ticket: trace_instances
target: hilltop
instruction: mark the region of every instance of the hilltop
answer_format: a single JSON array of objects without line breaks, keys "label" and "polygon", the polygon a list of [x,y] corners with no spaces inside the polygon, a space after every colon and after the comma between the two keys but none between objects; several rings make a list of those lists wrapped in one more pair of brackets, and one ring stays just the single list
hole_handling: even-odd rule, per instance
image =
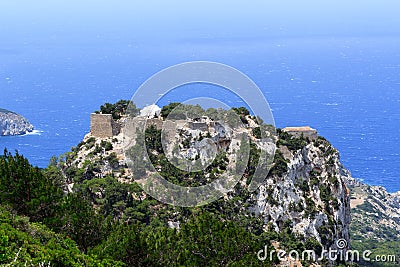
[{"label": "hilltop", "polygon": [[[162,108],[152,106],[144,111],[131,107],[134,118],[125,116],[129,101],[120,101],[115,104],[106,104],[91,116],[91,130],[77,146],[57,159],[53,157],[47,169],[41,170],[30,165],[27,159],[17,153],[13,156],[6,151],[0,158],[0,215],[2,222],[0,229],[0,264],[12,265],[13,259],[17,259],[16,265],[37,264],[44,261],[59,266],[287,266],[293,261],[287,255],[280,260],[276,253],[280,248],[286,252],[312,250],[318,257],[323,250],[341,249],[344,253],[347,249],[372,250],[374,254],[398,254],[399,234],[399,194],[389,194],[382,188],[365,185],[351,177],[350,173],[340,162],[339,152],[314,129],[307,127],[290,127],[280,130],[263,123],[244,108],[234,108],[229,111],[203,110],[198,106],[183,106],[183,113],[173,113],[179,104],[174,102]],[[235,165],[244,167],[244,174],[234,188],[222,192],[218,199],[192,208],[168,205],[155,199],[139,186],[140,180],[152,178],[157,171],[174,184],[193,187],[210,184],[216,181]],[[261,154],[261,148],[266,148],[269,154],[274,148],[275,156],[266,162],[272,168],[254,192],[249,190]],[[359,266],[355,263],[325,259],[296,261],[297,266]],[[215,112],[228,121],[238,122],[235,128],[226,127],[215,119]],[[249,135],[249,159],[244,159],[244,139],[237,134]],[[393,266],[394,262],[384,263],[373,262],[358,262],[363,266]],[[260,252],[267,248],[273,256],[259,259]],[[143,132],[133,131],[144,121],[149,121]],[[144,158],[139,144],[144,144],[150,161]],[[130,130],[130,138],[126,138],[125,130]],[[150,162],[154,169],[147,168]]]},{"label": "hilltop", "polygon": [[[340,162],[339,153],[326,139],[317,135],[316,131],[308,127],[302,128],[312,132],[309,136],[288,130],[273,129],[268,126],[260,124],[245,108],[233,109],[243,123],[236,131],[250,135],[250,159],[243,178],[232,191],[226,193],[218,200],[198,209],[212,213],[217,218],[238,223],[256,236],[269,235],[265,240],[275,240],[274,244],[283,249],[314,249],[319,252],[323,249],[336,249],[338,240],[345,239],[349,244],[350,210],[350,193],[345,181],[349,174]],[[134,175],[153,175],[145,172],[133,173],[124,154],[124,131],[114,131],[127,120],[122,113],[114,111],[110,105],[98,112],[99,118],[93,117],[98,123],[92,124],[93,132],[87,134],[83,141],[62,157],[58,165],[65,177],[64,190],[72,192],[84,192],[99,212],[109,215],[126,223],[139,222],[148,225],[160,225],[172,228],[181,229],[196,213],[193,209],[174,207],[156,201],[137,186]],[[152,164],[170,181],[176,184],[187,186],[198,186],[214,181],[233,163],[232,153],[240,149],[240,144],[233,140],[234,132],[221,134],[218,124],[206,116],[202,119],[180,118],[175,122],[175,126],[179,125],[180,132],[172,138],[166,147],[161,147],[161,128],[165,119],[178,104],[172,103],[144,119],[150,119],[145,133]],[[275,138],[276,151],[270,173],[255,192],[248,192],[247,187],[251,180],[260,151],[260,147],[268,145],[261,140],[259,131],[266,131],[268,136]],[[178,161],[185,159],[194,161],[208,153],[201,150],[200,142],[208,135],[217,147],[215,162],[204,171],[189,173],[179,169],[171,168],[165,160],[168,155],[174,154]],[[130,151],[135,154],[135,143],[139,142],[137,134]],[[133,121],[137,122],[142,120],[138,111]],[[201,108],[192,105],[189,110]],[[131,203],[139,201],[140,205]]]}]

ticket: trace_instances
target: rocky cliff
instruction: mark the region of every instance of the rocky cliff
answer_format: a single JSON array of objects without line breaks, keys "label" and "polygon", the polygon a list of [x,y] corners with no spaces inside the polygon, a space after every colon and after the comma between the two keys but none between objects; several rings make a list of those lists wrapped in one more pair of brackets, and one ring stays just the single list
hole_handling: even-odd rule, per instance
[{"label": "rocky cliff", "polygon": [[32,132],[34,128],[32,124],[25,118],[13,112],[4,109],[0,109],[0,136],[16,135],[20,135],[25,134],[29,132]]},{"label": "rocky cliff", "polygon": [[[231,221],[237,223],[256,236],[266,245],[287,251],[310,249],[320,253],[323,249],[344,251],[349,248],[361,252],[372,249],[373,254],[399,254],[400,228],[400,193],[389,193],[382,187],[368,186],[353,178],[350,173],[340,162],[339,152],[324,138],[315,133],[306,136],[296,130],[294,135],[291,131],[277,129],[273,146],[276,151],[270,171],[256,191],[249,191],[260,148],[267,145],[260,140],[260,131],[266,130],[258,124],[255,118],[243,112],[239,113],[243,126],[237,130],[250,136],[250,157],[243,177],[233,189],[225,192],[221,198],[204,206],[193,208],[184,208],[168,205],[154,199],[139,187],[134,173],[128,166],[129,155],[125,158],[126,139],[123,131],[115,136],[104,138],[88,133],[82,142],[61,157],[58,166],[65,177],[65,190],[83,193],[100,212],[126,223],[139,222],[148,225],[162,225],[181,230],[192,216],[207,211],[223,222]],[[162,128],[166,118],[157,116],[148,121],[148,127],[145,132],[129,141],[135,146],[140,138],[146,140],[146,146],[154,171],[139,168],[138,178],[153,175],[155,171],[162,173],[165,178],[175,184],[190,186],[198,186],[211,183],[234,164],[236,151],[241,151],[240,142],[234,141],[232,132],[223,130],[219,124],[207,117],[197,120],[178,119],[171,127],[167,127],[167,134],[171,139],[162,147]],[[215,160],[204,171],[185,172],[185,169],[174,168],[166,158],[171,157],[179,162],[184,160],[196,162],[201,165],[215,155]],[[314,261],[312,266],[328,266],[344,263],[331,261]],[[362,261],[360,266],[394,266],[370,262]],[[211,151],[203,146],[211,140],[216,150]],[[145,166],[144,161],[135,161],[138,167]],[[140,115],[132,120],[143,121]],[[126,119],[123,115],[119,120],[121,124]],[[282,266],[290,266],[285,261],[281,261]],[[138,151],[131,150],[133,155],[138,155]],[[130,128],[134,129],[137,125],[133,123]],[[307,266],[312,262],[301,262]],[[395,263],[400,264],[399,259]],[[302,266],[299,262],[296,266]]]},{"label": "rocky cliff", "polygon": [[[221,199],[209,205],[210,209],[219,210],[231,219],[242,217],[249,221],[256,220],[249,228],[256,228],[266,232],[271,231],[279,233],[288,232],[298,240],[305,242],[312,239],[326,249],[336,249],[337,240],[344,239],[349,243],[350,209],[350,192],[345,183],[350,174],[340,162],[339,153],[328,141],[321,137],[310,139],[302,136],[296,137],[283,131],[278,131],[277,149],[272,169],[260,187],[251,194],[246,188],[251,175],[248,171],[233,191],[225,193]],[[104,138],[94,137],[89,133],[81,143],[61,159],[60,166],[68,182],[66,190],[82,190],[82,184],[90,194],[96,206],[104,205],[108,187],[95,179],[110,176],[124,185],[134,183],[123,153],[124,139],[123,133],[113,137]],[[174,183],[187,182],[198,184],[210,182],[229,166],[231,150],[221,143],[229,144],[229,136],[224,135],[224,140],[213,137],[219,148],[224,150],[226,157],[220,159],[220,166],[191,176],[174,169],[174,176],[165,164],[165,157],[161,147],[153,147],[153,163],[158,171],[170,175]],[[193,125],[182,128],[179,135],[183,140],[178,147],[184,158],[196,158],[198,148],[196,144],[201,141],[199,137],[220,133],[201,125],[194,130]],[[167,219],[167,225],[178,227],[185,219],[185,212],[170,208],[166,205],[154,204],[153,210],[158,218],[160,213]],[[253,116],[246,115],[244,119],[246,129],[240,130],[250,134],[256,152],[263,145],[254,135],[258,126]],[[121,201],[115,203],[114,217],[131,220]],[[160,130],[153,127],[147,140],[153,140],[153,145],[156,146]],[[141,190],[133,194],[133,199],[145,199],[149,197]],[[160,212],[161,207],[167,211]],[[163,120],[159,118],[152,120]]]},{"label": "rocky cliff", "polygon": [[278,231],[282,228],[286,221],[290,221],[294,232],[306,236],[316,238],[326,248],[336,249],[336,240],[343,239],[349,242],[350,210],[350,192],[345,183],[346,178],[349,177],[349,173],[340,162],[339,153],[328,141],[321,137],[311,141],[306,139],[297,146],[292,145],[294,138],[282,133],[278,142],[277,156],[282,156],[280,163],[287,167],[281,173],[277,173],[272,170],[264,183],[259,189],[256,195],[252,196],[255,202],[253,209],[264,217],[269,226]]}]

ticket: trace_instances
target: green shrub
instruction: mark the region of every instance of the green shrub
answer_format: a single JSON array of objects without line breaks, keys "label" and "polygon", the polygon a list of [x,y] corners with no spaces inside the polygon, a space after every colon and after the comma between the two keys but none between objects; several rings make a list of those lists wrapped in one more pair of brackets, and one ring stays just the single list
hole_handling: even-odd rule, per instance
[{"label": "green shrub", "polygon": [[113,146],[110,142],[102,140],[100,146],[106,150],[104,151],[109,151],[113,149]]},{"label": "green shrub", "polygon": [[276,176],[274,175],[282,177],[283,175],[287,173],[288,169],[288,162],[284,157],[282,153],[278,150],[275,152],[274,159],[274,164],[269,173],[269,175]]},{"label": "green shrub", "polygon": [[127,110],[128,106],[129,106],[131,113],[131,114],[135,115],[139,113],[139,109],[137,109],[135,104],[131,103],[131,101],[127,100],[120,100],[114,104],[108,103],[106,103],[100,107],[100,113],[103,114],[111,114],[114,120],[116,120],[120,119],[122,115],[124,115]]},{"label": "green shrub", "polygon": [[258,139],[261,139],[262,135],[261,137],[261,129],[260,127],[256,127],[252,129],[253,136]]}]

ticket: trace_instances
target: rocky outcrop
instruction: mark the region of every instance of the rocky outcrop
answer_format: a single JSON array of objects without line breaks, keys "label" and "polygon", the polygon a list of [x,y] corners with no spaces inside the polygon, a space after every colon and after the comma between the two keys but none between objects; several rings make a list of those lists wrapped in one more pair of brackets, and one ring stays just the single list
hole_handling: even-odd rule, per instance
[{"label": "rocky outcrop", "polygon": [[[338,240],[344,239],[349,245],[350,209],[350,192],[346,185],[346,179],[351,179],[351,174],[341,165],[338,151],[324,138],[315,136],[311,139],[302,135],[298,136],[279,130],[279,137],[277,141],[275,158],[273,166],[269,174],[256,191],[249,193],[247,186],[251,178],[251,174],[246,174],[235,189],[226,193],[223,198],[236,213],[228,216],[253,216],[261,219],[261,228],[267,231],[285,232],[289,229],[302,240],[314,239],[326,249],[336,249]],[[135,142],[130,143],[122,133],[112,137],[101,138],[88,134],[85,138],[66,158],[62,168],[68,178],[68,173],[73,173],[75,181],[84,180],[111,175],[123,183],[133,183],[132,174],[126,163],[124,148],[127,143],[133,146]],[[166,135],[173,139],[162,148],[167,158],[172,155],[179,160],[195,161],[199,159],[208,158],[225,150],[226,155],[226,170],[234,161],[232,155],[240,150],[239,142],[235,141],[231,132],[220,129],[219,124],[207,118],[197,121],[185,121],[177,120],[174,127],[165,124]],[[248,122],[237,131],[249,134],[253,145],[259,148],[267,145],[256,138],[255,129],[261,129],[251,116],[247,116],[242,120]],[[223,169],[218,169],[210,173],[204,173],[207,180],[198,182],[207,183],[222,173]],[[212,153],[203,149],[203,145],[207,145],[204,141],[206,137],[214,143],[216,151]],[[154,117],[155,122],[148,125],[162,125],[163,119]],[[143,192],[133,198],[146,198],[146,194]],[[155,162],[158,171],[162,170],[162,165]],[[102,197],[102,189],[93,193]],[[130,128],[135,129],[137,125],[133,122]],[[180,219],[171,221],[175,223],[181,223]],[[82,173],[81,177],[76,178],[76,173]],[[136,135],[130,136],[135,140]],[[207,164],[207,161],[198,164]],[[162,127],[154,127],[158,130]]]},{"label": "rocky outcrop", "polygon": [[0,109],[0,136],[6,136],[11,135],[9,136],[18,135],[22,135],[33,131],[34,127],[33,126],[26,118],[22,117],[22,116],[10,111],[2,109]]},{"label": "rocky outcrop", "polygon": [[277,173],[272,170],[264,183],[253,198],[255,202],[253,208],[256,213],[262,214],[267,225],[277,231],[281,231],[289,221],[294,232],[306,237],[312,237],[316,239],[326,248],[336,249],[336,241],[343,238],[349,243],[350,207],[350,195],[345,183],[346,178],[350,175],[340,162],[338,152],[323,137],[318,137],[315,141],[309,142],[301,149],[290,149],[284,144],[280,145],[277,151],[283,157],[279,164],[288,166],[286,172]]},{"label": "rocky outcrop", "polygon": [[349,177],[348,176],[347,181],[351,190],[351,206],[352,218],[351,229],[353,241],[371,239],[369,240],[382,241],[395,241],[400,240],[400,192],[394,193],[388,193],[384,187],[367,185],[356,179]]}]

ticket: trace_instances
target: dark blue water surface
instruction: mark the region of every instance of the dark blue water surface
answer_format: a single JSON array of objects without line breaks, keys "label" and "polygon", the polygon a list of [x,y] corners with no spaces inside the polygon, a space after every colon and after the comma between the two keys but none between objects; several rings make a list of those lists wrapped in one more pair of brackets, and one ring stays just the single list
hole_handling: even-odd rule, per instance
[{"label": "dark blue water surface", "polygon": [[[142,82],[155,73],[168,66],[186,61],[199,60],[217,61],[237,68],[253,79],[263,92],[270,104],[278,127],[308,125],[316,129],[340,151],[342,161],[354,176],[372,185],[383,185],[391,192],[400,190],[400,150],[399,146],[400,124],[400,38],[379,37],[375,38],[342,38],[231,40],[181,40],[165,47],[159,44],[140,45],[133,43],[120,43],[42,46],[31,44],[24,44],[6,49],[0,48],[0,107],[12,110],[28,118],[40,133],[15,137],[0,137],[0,149],[6,147],[12,151],[17,150],[28,158],[30,162],[41,167],[47,166],[50,156],[62,154],[78,143],[89,130],[89,114],[105,102],[113,102],[119,99],[129,99]],[[208,90],[199,90],[194,87],[184,88],[179,92],[166,95],[160,102],[179,101],[204,94]],[[230,105],[240,105],[239,101],[221,93],[220,98]]]}]

